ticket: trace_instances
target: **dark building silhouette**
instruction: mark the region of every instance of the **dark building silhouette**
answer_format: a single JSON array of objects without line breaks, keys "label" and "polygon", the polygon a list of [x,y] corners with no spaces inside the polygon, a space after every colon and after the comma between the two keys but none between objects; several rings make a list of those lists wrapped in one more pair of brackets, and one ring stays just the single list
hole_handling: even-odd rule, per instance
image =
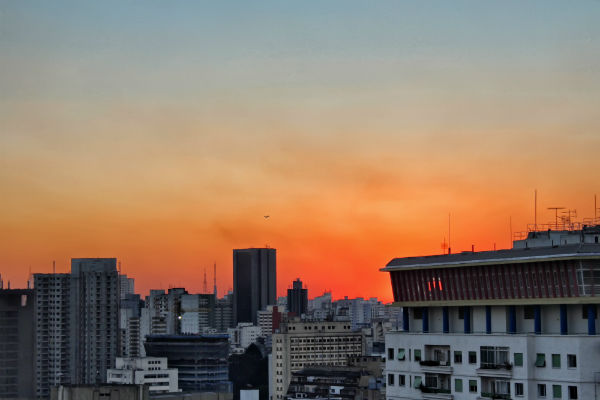
[{"label": "dark building silhouette", "polygon": [[31,383],[35,382],[34,367],[34,357],[35,339],[34,320],[35,310],[34,291],[26,289],[4,290],[0,287],[0,398],[33,398],[35,394],[35,386]]},{"label": "dark building silhouette", "polygon": [[154,357],[166,357],[168,361],[168,368],[178,368],[178,380],[179,388],[185,391],[216,392],[231,392],[231,385],[228,374],[228,361],[229,347],[228,334],[215,334],[213,335],[148,335],[144,344],[147,356]]},{"label": "dark building silhouette", "polygon": [[294,313],[298,316],[307,313],[308,301],[308,290],[302,287],[302,282],[299,278],[293,282],[293,287],[287,290],[287,303],[288,311]]},{"label": "dark building silhouette", "polygon": [[269,248],[251,248],[249,249],[237,249],[233,250],[233,266],[234,302],[233,307],[234,321],[234,325],[240,322],[251,322],[257,325],[257,311],[264,310],[266,306],[276,304],[276,250]]}]

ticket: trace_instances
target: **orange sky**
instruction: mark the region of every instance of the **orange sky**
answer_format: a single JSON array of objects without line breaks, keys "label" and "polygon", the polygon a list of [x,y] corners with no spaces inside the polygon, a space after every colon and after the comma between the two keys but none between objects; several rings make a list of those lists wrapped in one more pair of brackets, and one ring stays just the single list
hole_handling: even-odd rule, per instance
[{"label": "orange sky", "polygon": [[166,10],[158,5],[114,7],[6,4],[0,10],[4,35],[0,35],[3,68],[0,72],[0,273],[15,286],[24,286],[28,271],[49,272],[54,259],[60,272],[68,271],[71,257],[118,257],[142,294],[151,288],[182,286],[200,292],[205,267],[212,288],[212,263],[217,262],[219,296],[232,286],[232,248],[271,246],[278,250],[278,292],[280,296],[297,276],[308,285],[310,298],[331,288],[334,298],[361,296],[392,300],[388,275],[377,271],[393,257],[439,253],[447,231],[447,214],[451,211],[453,251],[509,247],[509,217],[516,232],[533,222],[533,190],[538,188],[539,221],[552,221],[549,205],[576,208],[580,218],[593,216],[593,195],[599,192],[600,102],[599,2],[588,2],[578,9],[542,2],[489,5],[461,1],[438,8],[389,2],[368,10],[352,0],[342,9],[326,5],[300,11],[290,4],[259,2],[246,10],[230,10],[219,4],[200,10],[190,5]]}]

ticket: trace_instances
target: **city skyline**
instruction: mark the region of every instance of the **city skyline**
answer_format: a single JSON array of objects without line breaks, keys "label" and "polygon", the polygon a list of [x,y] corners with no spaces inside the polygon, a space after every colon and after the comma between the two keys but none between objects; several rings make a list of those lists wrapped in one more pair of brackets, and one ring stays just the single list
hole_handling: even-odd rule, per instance
[{"label": "city skyline", "polygon": [[448,216],[450,212],[452,251],[510,248],[510,227],[521,232],[534,220],[533,191],[538,189],[538,222],[554,222],[554,205],[577,210],[578,219],[594,216],[594,194],[599,193],[595,153],[600,141],[597,107],[600,102],[599,2],[586,0],[570,7],[555,1],[481,3],[469,1],[416,3],[382,2],[372,7],[356,0],[309,5],[262,1],[249,4],[180,4],[104,2],[100,4],[5,2],[0,7],[2,68],[0,90],[0,273],[14,287],[25,287],[29,272],[50,273],[55,259],[58,272],[67,272],[71,257],[117,257],[122,263],[122,272],[134,277],[139,292],[171,285],[201,292],[204,271],[217,264],[219,296],[232,286],[231,249],[269,246],[278,250],[278,297],[298,275],[307,283],[311,297],[332,289],[334,296],[393,298],[388,279],[377,270],[396,257],[442,253],[441,243],[448,240]]}]

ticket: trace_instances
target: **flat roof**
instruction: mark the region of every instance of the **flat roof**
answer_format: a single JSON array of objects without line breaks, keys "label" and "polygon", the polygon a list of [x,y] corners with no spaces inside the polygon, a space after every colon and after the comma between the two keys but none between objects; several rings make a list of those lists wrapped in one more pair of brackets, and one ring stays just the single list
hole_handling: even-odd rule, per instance
[{"label": "flat roof", "polygon": [[544,260],[596,258],[600,259],[600,244],[583,244],[578,244],[555,246],[518,249],[509,249],[492,251],[474,252],[470,251],[452,254],[397,258],[392,259],[385,267],[379,270],[384,272],[412,269],[424,269],[438,267],[453,267],[483,265],[514,263],[519,263]]}]

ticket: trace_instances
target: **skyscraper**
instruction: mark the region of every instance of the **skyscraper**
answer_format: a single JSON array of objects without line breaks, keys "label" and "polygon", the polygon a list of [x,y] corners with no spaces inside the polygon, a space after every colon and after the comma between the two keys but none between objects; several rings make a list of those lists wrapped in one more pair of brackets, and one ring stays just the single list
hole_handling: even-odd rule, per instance
[{"label": "skyscraper", "polygon": [[276,303],[276,250],[269,248],[251,248],[247,249],[233,249],[233,256],[234,303],[233,308],[235,325],[240,322],[250,322],[257,323],[257,311],[264,310],[267,305],[271,305]]},{"label": "skyscraper", "polygon": [[35,304],[33,300],[34,294],[33,290],[23,289],[3,290],[0,283],[0,398],[32,398],[35,392],[32,383],[34,379],[33,362],[34,356],[34,308]]},{"label": "skyscraper", "polygon": [[288,311],[294,313],[298,316],[307,313],[308,301],[308,290],[302,287],[302,282],[299,278],[293,282],[293,287],[287,290],[287,301]]},{"label": "skyscraper", "polygon": [[69,308],[70,304],[70,274],[65,273],[55,274],[34,274],[34,286],[36,306],[35,322],[36,336],[36,350],[35,354],[36,360],[36,394],[38,398],[48,398],[50,394],[50,387],[65,384],[71,383],[70,334]]},{"label": "skyscraper", "polygon": [[70,314],[71,350],[70,354],[72,383],[86,384],[106,383],[106,370],[112,368],[118,353],[119,293],[119,279],[115,258],[83,258],[81,259],[72,259],[70,292]]}]

